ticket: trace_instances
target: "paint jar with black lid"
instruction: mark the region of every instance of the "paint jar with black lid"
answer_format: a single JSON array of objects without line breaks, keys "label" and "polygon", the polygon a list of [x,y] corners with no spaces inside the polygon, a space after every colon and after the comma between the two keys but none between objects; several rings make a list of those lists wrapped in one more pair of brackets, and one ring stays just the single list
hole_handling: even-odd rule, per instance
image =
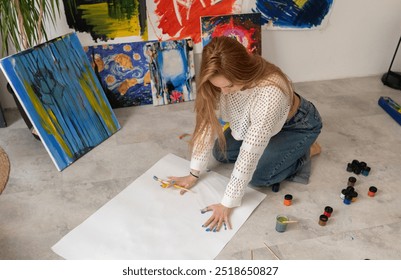
[{"label": "paint jar with black lid", "polygon": [[343,201],[345,203],[343,204],[350,205],[352,201],[352,197],[350,195],[346,195]]},{"label": "paint jar with black lid", "polygon": [[275,183],[277,184],[274,184],[270,187],[272,187],[272,191],[274,192],[278,192],[280,188],[280,183]]},{"label": "paint jar with black lid", "polygon": [[354,187],[355,184],[357,180],[355,177],[352,176],[348,178],[348,182],[347,185],[353,187]]},{"label": "paint jar with black lid", "polygon": [[362,168],[361,174],[364,176],[368,176],[371,170],[372,169],[368,166],[366,167],[363,169]]},{"label": "paint jar with black lid", "polygon": [[341,193],[340,194],[340,198],[343,199],[344,199],[346,194],[347,194],[347,190],[346,189],[342,189]]},{"label": "paint jar with black lid", "polygon": [[319,220],[319,225],[321,226],[325,226],[328,220],[328,217],[327,216],[323,214],[324,215],[320,215]]},{"label": "paint jar with black lid", "polygon": [[358,196],[358,193],[355,191],[349,194],[351,198],[351,202],[355,202]]},{"label": "paint jar with black lid", "polygon": [[375,186],[371,186],[370,188],[369,186],[368,196],[373,197],[374,197],[377,191],[377,188]]},{"label": "paint jar with black lid", "polygon": [[333,211],[333,208],[329,206],[326,206],[324,209],[324,214],[322,214],[328,217],[330,217]]},{"label": "paint jar with black lid", "polygon": [[293,196],[290,194],[286,194],[284,197],[284,205],[289,206],[293,203],[292,202]]}]

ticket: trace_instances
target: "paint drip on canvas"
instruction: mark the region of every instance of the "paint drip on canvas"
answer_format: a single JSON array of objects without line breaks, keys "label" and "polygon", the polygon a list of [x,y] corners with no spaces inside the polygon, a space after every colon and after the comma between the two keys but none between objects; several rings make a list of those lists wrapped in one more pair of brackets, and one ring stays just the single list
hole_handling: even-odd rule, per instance
[{"label": "paint drip on canvas", "polygon": [[174,40],[149,43],[147,45],[147,51],[150,57],[150,68],[152,92],[153,103],[155,106],[188,101],[195,99],[195,93],[196,89],[195,84],[195,75],[193,51],[193,43],[191,39],[183,39],[181,40]]}]

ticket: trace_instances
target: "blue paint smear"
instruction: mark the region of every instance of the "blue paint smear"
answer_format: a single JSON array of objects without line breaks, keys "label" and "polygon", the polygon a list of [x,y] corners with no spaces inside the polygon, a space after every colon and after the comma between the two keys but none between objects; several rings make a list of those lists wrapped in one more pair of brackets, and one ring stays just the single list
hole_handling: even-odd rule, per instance
[{"label": "blue paint smear", "polygon": [[333,0],[308,0],[302,8],[300,8],[291,0],[256,0],[256,9],[253,9],[254,12],[258,12],[262,14],[261,23],[262,25],[272,21],[274,26],[288,28],[310,28],[318,26],[321,24],[324,18],[328,13],[333,3]]},{"label": "blue paint smear", "polygon": [[[146,52],[146,44],[151,41],[147,42],[138,42],[115,44],[111,44],[95,46],[89,46],[86,51],[87,56],[94,66],[96,58],[101,59],[104,65],[104,69],[99,69],[95,66],[95,71],[100,81],[112,108],[116,108],[152,104],[151,83],[144,83],[144,78],[149,70],[149,57]],[[128,68],[124,67],[115,59],[117,55],[123,55],[129,57],[131,63],[134,68]],[[130,79],[137,79],[138,83],[128,88],[126,92],[121,92],[119,87]],[[111,77],[115,80],[112,84],[106,80]]]},{"label": "blue paint smear", "polygon": [[[62,170],[116,132],[120,126],[93,71],[84,51],[75,33],[58,38],[34,48],[0,60],[1,65],[8,79],[31,121],[39,133],[42,142],[46,147],[51,155],[58,169]],[[41,118],[28,94],[25,83],[29,84],[38,99],[40,104],[46,111],[48,116],[54,116],[56,121]],[[47,132],[46,127],[54,127],[72,153],[72,157],[68,155],[53,134]],[[84,92],[83,87],[80,83],[83,77],[88,77],[83,81],[90,90],[96,104],[92,106]],[[103,111],[99,112],[96,106],[103,106]]]}]

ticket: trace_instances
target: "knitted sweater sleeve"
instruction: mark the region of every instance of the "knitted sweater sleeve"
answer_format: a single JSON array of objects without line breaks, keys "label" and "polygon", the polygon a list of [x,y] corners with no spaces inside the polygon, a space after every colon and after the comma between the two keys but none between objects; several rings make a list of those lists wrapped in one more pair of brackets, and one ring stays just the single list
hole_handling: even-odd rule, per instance
[{"label": "knitted sweater sleeve", "polygon": [[249,109],[250,122],[246,130],[239,154],[221,203],[227,207],[233,207],[240,206],[245,189],[253,174],[260,158],[268,144],[272,136],[280,131],[288,115],[290,104],[289,97],[285,94],[277,87],[272,85],[254,88],[255,97]]},{"label": "knitted sweater sleeve", "polygon": [[211,155],[211,150],[213,146],[213,138],[212,140],[210,129],[206,129],[204,132],[204,137],[201,138],[206,139],[204,143],[195,143],[192,152],[191,160],[190,164],[190,168],[194,170],[203,171],[207,168],[207,165]]}]

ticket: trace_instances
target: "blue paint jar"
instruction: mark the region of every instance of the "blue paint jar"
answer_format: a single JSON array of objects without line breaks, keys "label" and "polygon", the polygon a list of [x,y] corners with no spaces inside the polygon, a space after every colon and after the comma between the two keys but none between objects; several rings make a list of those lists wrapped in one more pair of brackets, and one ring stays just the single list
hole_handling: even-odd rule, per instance
[{"label": "blue paint jar", "polygon": [[368,166],[364,168],[361,172],[362,175],[364,176],[368,176],[370,172],[371,168]]},{"label": "blue paint jar", "polygon": [[352,198],[351,196],[347,195],[346,195],[343,201],[344,203],[344,204],[348,205],[351,204]]}]

